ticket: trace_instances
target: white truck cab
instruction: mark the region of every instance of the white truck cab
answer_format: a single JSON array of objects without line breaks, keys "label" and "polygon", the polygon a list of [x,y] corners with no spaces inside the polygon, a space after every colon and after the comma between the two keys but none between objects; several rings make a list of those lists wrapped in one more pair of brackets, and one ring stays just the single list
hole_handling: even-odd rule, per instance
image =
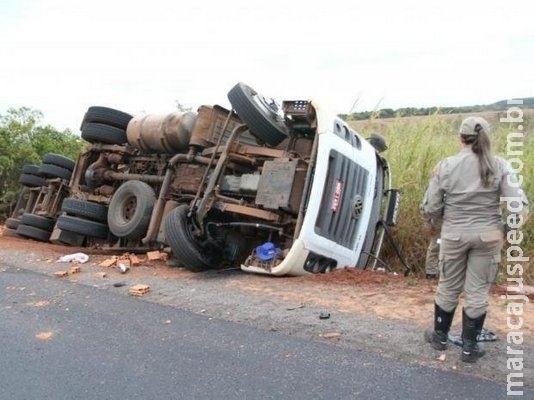
[{"label": "white truck cab", "polygon": [[319,106],[312,102],[317,115],[317,138],[318,142],[311,189],[307,198],[302,200],[306,202],[302,226],[292,245],[281,262],[272,268],[267,269],[250,261],[240,266],[245,271],[278,275],[297,275],[316,272],[326,272],[338,266],[356,266],[359,261],[372,217],[375,192],[375,182],[377,178],[377,153],[370,143],[354,131],[340,118],[321,114]]}]

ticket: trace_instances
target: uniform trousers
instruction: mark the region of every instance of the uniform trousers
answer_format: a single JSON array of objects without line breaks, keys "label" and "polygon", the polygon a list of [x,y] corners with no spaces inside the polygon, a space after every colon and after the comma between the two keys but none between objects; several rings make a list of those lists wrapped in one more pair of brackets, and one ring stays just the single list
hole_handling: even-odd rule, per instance
[{"label": "uniform trousers", "polygon": [[437,305],[446,312],[450,312],[456,308],[462,291],[465,293],[464,310],[468,317],[477,318],[486,312],[490,287],[497,277],[500,261],[500,255],[504,240],[502,228],[496,228],[459,230],[444,228],[441,233],[441,242],[439,260],[439,281],[435,300]]}]

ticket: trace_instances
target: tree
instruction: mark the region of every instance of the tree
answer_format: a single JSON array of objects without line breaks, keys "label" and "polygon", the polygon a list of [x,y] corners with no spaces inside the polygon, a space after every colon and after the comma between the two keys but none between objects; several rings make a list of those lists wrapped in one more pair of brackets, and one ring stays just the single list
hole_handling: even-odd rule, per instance
[{"label": "tree", "polygon": [[49,125],[43,127],[38,126],[33,129],[30,135],[32,146],[35,152],[41,157],[48,153],[59,153],[72,159],[76,159],[85,142],[79,137],[71,133],[70,130],[62,131],[58,131]]},{"label": "tree", "polygon": [[75,159],[85,144],[83,140],[69,131],[71,130],[59,131],[49,125],[45,126],[40,125],[43,116],[41,112],[27,107],[22,107],[17,109],[11,108],[4,115],[0,114],[0,216],[6,215],[10,203],[16,201],[21,188],[18,182],[22,167],[26,164],[34,164],[39,165],[43,156],[48,153],[57,153]]}]

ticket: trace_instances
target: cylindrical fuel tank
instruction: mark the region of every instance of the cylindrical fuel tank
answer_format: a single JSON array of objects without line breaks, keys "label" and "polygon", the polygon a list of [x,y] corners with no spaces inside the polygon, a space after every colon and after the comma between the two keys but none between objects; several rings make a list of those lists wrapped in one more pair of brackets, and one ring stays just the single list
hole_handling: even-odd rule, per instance
[{"label": "cylindrical fuel tank", "polygon": [[197,114],[193,112],[176,112],[165,115],[153,114],[142,116],[137,116],[130,120],[127,127],[127,139],[129,144],[142,150],[147,153],[175,153],[187,150],[191,136],[196,120]]}]

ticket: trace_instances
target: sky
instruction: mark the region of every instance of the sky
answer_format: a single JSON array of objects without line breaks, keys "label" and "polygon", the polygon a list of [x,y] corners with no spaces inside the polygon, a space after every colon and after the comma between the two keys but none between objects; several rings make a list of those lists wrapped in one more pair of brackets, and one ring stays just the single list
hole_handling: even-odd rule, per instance
[{"label": "sky", "polygon": [[115,0],[1,0],[0,8],[0,115],[10,108],[29,107],[43,112],[45,124],[79,133],[80,123],[87,108],[94,105],[111,107],[136,115],[148,113],[164,114],[175,111],[177,102],[194,110],[202,104],[217,104],[228,108],[227,92],[238,82],[243,82],[265,95],[281,101],[287,99],[313,99],[336,114],[385,108],[471,105],[486,104],[505,99],[534,96],[534,4],[533,0],[432,2],[427,0],[322,1],[184,0],[119,1]]}]

